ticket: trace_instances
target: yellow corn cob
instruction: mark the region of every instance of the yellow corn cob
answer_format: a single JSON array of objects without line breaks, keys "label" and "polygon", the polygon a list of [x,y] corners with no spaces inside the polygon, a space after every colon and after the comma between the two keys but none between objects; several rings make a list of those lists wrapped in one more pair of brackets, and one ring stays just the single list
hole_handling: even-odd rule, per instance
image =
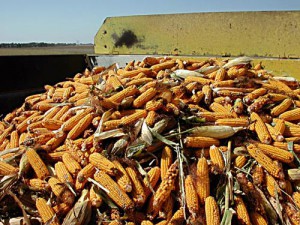
[{"label": "yellow corn cob", "polygon": [[126,192],[131,192],[132,190],[132,184],[130,179],[126,171],[119,161],[116,160],[112,161],[112,162],[117,170],[118,170],[116,174],[116,181],[122,190]]},{"label": "yellow corn cob", "polygon": [[114,220],[110,222],[109,221],[108,225],[122,225],[122,223],[117,220]]},{"label": "yellow corn cob", "polygon": [[170,103],[172,99],[172,92],[170,90],[166,89],[162,91],[158,96],[158,98],[163,99],[166,103]]},{"label": "yellow corn cob", "polygon": [[280,133],[275,130],[274,127],[273,128],[270,124],[266,123],[265,124],[271,136],[274,141],[284,141],[284,136]]},{"label": "yellow corn cob", "polygon": [[135,94],[139,92],[138,91],[137,87],[135,85],[131,85],[133,86],[130,86],[115,94],[108,98],[109,101],[116,103],[121,103],[122,100],[127,97],[135,95]]},{"label": "yellow corn cob", "polygon": [[157,72],[161,70],[173,68],[171,67],[175,66],[175,60],[168,60],[168,61],[153,65],[154,66],[151,66],[152,71],[153,71]]},{"label": "yellow corn cob", "polygon": [[207,161],[204,157],[203,157],[199,159],[197,165],[197,171],[196,176],[197,174],[197,178],[195,181],[195,187],[201,204],[204,204],[205,200],[210,194],[210,186],[209,173]]},{"label": "yellow corn cob", "polygon": [[270,112],[272,116],[277,116],[283,113],[291,106],[293,102],[292,99],[288,98],[284,100],[280,103],[280,104],[270,110],[272,111]]},{"label": "yellow corn cob", "polygon": [[256,212],[251,212],[250,215],[251,221],[253,225],[268,225],[268,223],[264,218],[264,217]]},{"label": "yellow corn cob", "polygon": [[90,155],[89,158],[90,163],[99,169],[103,170],[104,171],[110,175],[115,175],[116,169],[117,169],[114,163],[112,162],[104,156],[99,153],[94,153]]},{"label": "yellow corn cob", "polygon": [[184,140],[185,145],[186,147],[199,148],[203,148],[213,146],[211,145],[219,146],[220,144],[219,140],[214,138],[206,137],[186,137]]},{"label": "yellow corn cob", "polygon": [[156,111],[162,108],[163,107],[163,103],[162,100],[152,100],[148,102],[147,102],[145,106],[145,109],[149,111]]},{"label": "yellow corn cob", "polygon": [[267,190],[272,197],[275,197],[277,192],[278,194],[282,193],[281,192],[278,185],[276,181],[271,175],[267,174],[266,174],[265,178],[265,182],[266,184]]},{"label": "yellow corn cob", "polygon": [[297,206],[299,210],[300,208],[300,192],[294,192],[292,196],[296,206]]},{"label": "yellow corn cob", "polygon": [[252,112],[250,116],[251,120],[251,122],[254,122],[255,124],[255,132],[256,132],[258,137],[261,142],[266,144],[270,144],[272,139],[270,134],[265,124],[262,120],[260,116],[257,113],[253,112]]},{"label": "yellow corn cob", "polygon": [[157,119],[158,114],[154,111],[149,111],[147,116],[145,120],[146,124],[151,127],[154,125],[155,121],[156,117]]},{"label": "yellow corn cob", "polygon": [[96,189],[96,186],[93,184],[90,189],[89,194],[89,199],[94,207],[99,208],[101,205],[103,200],[102,200],[101,196],[97,193],[95,189]]},{"label": "yellow corn cob", "polygon": [[214,112],[221,113],[229,113],[229,114],[231,113],[230,109],[228,110],[227,108],[220,104],[215,102],[211,103],[213,104],[210,104],[209,108]]},{"label": "yellow corn cob", "polygon": [[233,80],[226,80],[222,81],[219,81],[215,82],[212,84],[214,88],[215,87],[234,87],[235,83],[235,81]]},{"label": "yellow corn cob", "polygon": [[52,207],[48,205],[46,200],[42,198],[37,198],[36,203],[36,207],[43,222],[43,223],[51,225],[59,225],[59,223],[57,217],[55,217],[55,213]]},{"label": "yellow corn cob", "polygon": [[21,133],[19,137],[19,146],[23,144],[25,140],[29,137],[29,133]]},{"label": "yellow corn cob", "polygon": [[284,120],[286,121],[290,121],[299,120],[300,118],[300,108],[298,108],[296,109],[290,110],[283,113],[279,115],[279,118]]},{"label": "yellow corn cob", "polygon": [[214,146],[211,146],[209,152],[210,157],[212,164],[214,168],[217,172],[222,172],[224,169],[225,165],[223,157],[221,151],[219,150],[220,149]]},{"label": "yellow corn cob", "polygon": [[147,115],[147,111],[145,110],[140,110],[133,114],[128,116],[126,116],[121,119],[121,124],[126,126],[127,125],[131,124],[142,118],[145,118]]},{"label": "yellow corn cob", "polygon": [[221,125],[235,127],[246,127],[250,124],[249,123],[248,119],[244,118],[228,118],[226,119],[217,119],[215,122],[216,125]]},{"label": "yellow corn cob", "polygon": [[119,188],[118,184],[108,175],[104,172],[100,170],[94,175],[94,179],[98,182],[105,188],[109,191],[107,194],[117,205],[125,210],[128,210],[133,208],[134,206],[133,202],[131,200],[128,196],[123,190]]},{"label": "yellow corn cob", "polygon": [[263,183],[264,179],[264,173],[263,169],[260,165],[256,165],[253,172],[252,176],[253,180],[253,183],[256,185],[261,185]]},{"label": "yellow corn cob", "polygon": [[46,119],[48,120],[44,120],[42,123],[42,125],[46,128],[50,130],[56,130],[60,128],[62,126],[63,122],[59,120],[51,119]]},{"label": "yellow corn cob", "polygon": [[128,167],[125,169],[127,173],[131,180],[133,189],[132,190],[132,194],[134,202],[138,205],[143,205],[146,200],[145,189],[142,182],[138,179],[138,175],[136,171],[131,167]]},{"label": "yellow corn cob", "polygon": [[88,97],[89,93],[90,92],[86,90],[80,93],[77,93],[73,96],[68,99],[68,102],[73,103],[74,103],[79,100]]},{"label": "yellow corn cob", "polygon": [[78,190],[82,190],[86,183],[88,178],[91,177],[92,177],[96,170],[94,166],[90,163],[85,166],[85,167],[80,170],[77,176],[77,178],[75,184],[75,189]]},{"label": "yellow corn cob", "polygon": [[120,119],[116,119],[114,120],[110,120],[103,123],[103,130],[106,131],[118,128],[121,124],[121,120]]},{"label": "yellow corn cob", "polygon": [[26,154],[28,161],[35,172],[37,176],[39,179],[43,179],[50,175],[48,169],[43,161],[33,148],[28,148],[26,152]]},{"label": "yellow corn cob", "polygon": [[246,206],[245,206],[244,202],[240,196],[236,196],[235,199],[235,205],[237,217],[239,223],[242,224],[249,225],[251,224],[250,219]]},{"label": "yellow corn cob", "polygon": [[10,126],[4,130],[2,134],[0,136],[0,143],[3,143],[6,137],[9,135],[13,128],[13,125]]},{"label": "yellow corn cob", "polygon": [[167,173],[167,172],[173,161],[172,149],[169,147],[167,146],[166,145],[162,151],[161,162],[160,169],[161,167],[161,179],[163,179]]},{"label": "yellow corn cob", "polygon": [[130,71],[127,71],[119,69],[117,72],[117,74],[121,75],[121,77],[128,78],[134,77],[135,76],[139,74],[139,73],[143,73],[147,74],[151,73],[151,69],[149,68],[138,68],[138,69]]},{"label": "yellow corn cob", "polygon": [[31,188],[37,191],[44,191],[48,189],[49,187],[48,183],[45,181],[40,179],[34,178],[32,180],[31,178],[28,182],[28,184],[30,187]]},{"label": "yellow corn cob", "polygon": [[204,95],[205,94],[201,91],[197,91],[196,93],[191,96],[190,101],[191,103],[195,104],[199,104],[199,102],[203,99]]},{"label": "yellow corn cob", "polygon": [[138,108],[144,105],[149,101],[155,96],[157,92],[155,88],[149,88],[149,89],[136,98],[133,102],[133,106],[136,108]]},{"label": "yellow corn cob", "polygon": [[195,89],[198,89],[196,88],[200,85],[196,83],[198,82],[192,82],[185,85],[185,86],[187,90],[188,91],[192,93]]},{"label": "yellow corn cob", "polygon": [[245,96],[244,99],[243,99],[246,104],[248,104],[252,101],[260,96],[261,96],[267,93],[267,89],[263,88],[258,88],[260,89],[257,89]]},{"label": "yellow corn cob", "polygon": [[178,116],[180,112],[179,108],[174,104],[172,103],[167,103],[166,107],[164,107],[164,110],[167,112],[171,112],[175,115]]},{"label": "yellow corn cob", "polygon": [[73,176],[77,175],[78,172],[82,169],[79,163],[72,157],[70,153],[64,153],[62,156],[62,160],[64,164],[68,170]]},{"label": "yellow corn cob", "polygon": [[62,142],[66,139],[67,134],[65,133],[61,133],[63,134],[55,135],[57,136],[50,139],[50,140],[46,142],[46,146],[44,146],[50,150],[53,150],[60,146]]},{"label": "yellow corn cob", "polygon": [[[159,212],[158,217],[164,219],[168,221],[170,221],[173,215],[173,211],[174,205],[175,202],[173,197],[172,196],[171,194],[162,206],[160,211]],[[149,203],[151,203],[150,201],[153,199],[152,196],[149,202]],[[153,205],[153,200],[152,203]]]},{"label": "yellow corn cob", "polygon": [[247,157],[243,155],[239,155],[241,156],[237,156],[234,161],[234,166],[238,168],[242,168],[246,163],[247,161]]},{"label": "yellow corn cob", "polygon": [[143,220],[141,223],[141,225],[153,225],[153,223],[151,221],[147,220]]},{"label": "yellow corn cob", "polygon": [[289,204],[284,204],[283,208],[283,212],[285,212],[285,213],[289,219],[291,224],[294,225],[299,225],[300,223],[300,215],[299,210],[295,209],[294,207]]},{"label": "yellow corn cob", "polygon": [[155,187],[157,183],[160,178],[161,174],[161,171],[159,167],[157,166],[150,169],[147,174],[148,178],[147,180],[146,176],[143,181],[143,183],[145,188],[145,192],[146,200],[151,193],[151,190],[149,186],[151,186],[153,188]]},{"label": "yellow corn cob", "polygon": [[65,215],[70,211],[71,207],[71,206],[65,203],[61,203],[56,205],[53,207],[53,209],[56,215],[60,217],[60,216],[64,216]]},{"label": "yellow corn cob", "polygon": [[282,172],[280,167],[274,163],[275,162],[266,155],[259,149],[255,146],[256,145],[251,144],[247,146],[247,149],[251,157],[252,157],[263,167],[273,176],[277,178],[281,178],[282,176]]},{"label": "yellow corn cob", "polygon": [[[108,77],[107,84],[110,86],[115,90],[118,90],[121,86],[122,88],[122,84],[119,78],[114,74],[112,74]],[[129,86],[131,85],[126,85]]]},{"label": "yellow corn cob", "polygon": [[220,223],[220,215],[218,206],[214,198],[215,197],[209,196],[205,199],[205,211],[206,221],[207,225],[219,225]]},{"label": "yellow corn cob", "polygon": [[283,149],[279,148],[269,145],[258,143],[257,142],[257,147],[265,154],[269,156],[269,157],[273,159],[278,160],[285,163],[291,163],[294,159],[294,157],[292,153]]},{"label": "yellow corn cob", "polygon": [[281,119],[277,119],[279,120],[276,120],[276,125],[275,123],[274,129],[276,132],[281,134],[282,136],[284,133],[284,131],[286,127],[285,122],[285,121]]},{"label": "yellow corn cob", "polygon": [[200,112],[199,115],[200,117],[205,119],[208,122],[213,122],[219,119],[222,119],[233,118],[233,114],[231,113],[219,113],[211,112],[207,112],[203,111],[205,112]]},{"label": "yellow corn cob", "polygon": [[30,116],[29,117],[22,121],[22,123],[18,124],[16,128],[17,131],[21,133],[25,131],[26,131],[28,124],[29,121],[35,117],[39,115],[39,112],[36,112],[34,113]]},{"label": "yellow corn cob", "polygon": [[177,85],[179,86],[175,86],[170,89],[175,97],[181,99],[179,98],[183,98],[184,94],[185,96],[186,91],[185,87],[182,85]]},{"label": "yellow corn cob", "polygon": [[51,177],[48,181],[48,183],[50,186],[54,195],[58,197],[61,201],[69,205],[72,205],[75,199],[75,197],[71,191],[65,186],[65,184],[60,182],[57,178],[53,177]]},{"label": "yellow corn cob", "polygon": [[184,210],[182,207],[178,209],[174,214],[168,223],[168,225],[174,225],[183,224],[183,223],[185,219],[184,218],[184,211],[182,210]]},{"label": "yellow corn cob", "polygon": [[62,129],[64,131],[68,131],[72,130],[77,123],[87,115],[92,112],[93,109],[91,108],[87,108],[89,109],[85,109],[83,112],[79,113],[72,117],[63,124]]},{"label": "yellow corn cob", "polygon": [[175,181],[178,174],[178,162],[176,161],[171,165],[162,181],[157,190],[154,196],[153,203],[153,211],[156,212],[160,209],[163,204],[167,199],[170,196],[171,192],[175,187]]},{"label": "yellow corn cob", "polygon": [[212,90],[210,86],[209,85],[205,85],[202,87],[202,91],[204,95],[204,103],[208,105],[211,103],[212,97]]},{"label": "yellow corn cob", "polygon": [[4,175],[14,174],[18,172],[18,168],[16,168],[9,164],[5,162],[1,161],[0,162],[0,176],[6,176]]},{"label": "yellow corn cob", "polygon": [[168,223],[168,221],[167,220],[163,220],[155,224],[158,225],[167,225]]},{"label": "yellow corn cob", "polygon": [[191,175],[187,175],[185,181],[185,195],[187,207],[189,211],[192,215],[194,218],[198,213],[199,209],[199,205],[198,196],[195,188],[193,183],[193,179]]},{"label": "yellow corn cob", "polygon": [[60,120],[63,115],[69,110],[70,106],[66,105],[62,107],[56,114],[57,115],[54,115],[52,119],[56,120]]},{"label": "yellow corn cob", "polygon": [[149,82],[144,85],[140,88],[139,87],[139,92],[142,93],[143,93],[149,89],[151,88],[155,88],[156,87],[158,82],[156,81],[158,80],[154,80],[154,81]]},{"label": "yellow corn cob", "polygon": [[55,169],[56,175],[58,178],[62,183],[67,183],[65,182],[72,184],[74,184],[74,181],[71,175],[67,169],[64,163],[62,162],[57,162],[55,165]]},{"label": "yellow corn cob", "polygon": [[145,77],[137,79],[135,79],[130,81],[126,83],[126,86],[136,85],[137,86],[142,85],[149,82],[153,81],[153,78]]},{"label": "yellow corn cob", "polygon": [[295,125],[295,127],[291,127],[287,126],[284,131],[284,136],[287,137],[300,137],[299,130],[300,132],[300,127],[296,127]]},{"label": "yellow corn cob", "polygon": [[16,131],[12,131],[10,137],[10,148],[15,148],[19,146],[19,135],[17,131],[15,130]]},{"label": "yellow corn cob", "polygon": [[60,110],[60,108],[58,107],[54,107],[56,108],[52,108],[52,109],[48,114],[44,116],[43,120],[48,120],[53,118],[53,116],[57,114]]},{"label": "yellow corn cob", "polygon": [[206,85],[211,83],[211,80],[200,77],[192,76],[188,76],[187,78],[186,76],[185,82],[189,83],[191,82],[195,82],[199,83],[203,85]]},{"label": "yellow corn cob", "polygon": [[215,81],[223,81],[225,78],[226,74],[226,70],[224,68],[220,68],[217,72],[215,79]]},{"label": "yellow corn cob", "polygon": [[73,140],[79,136],[83,131],[87,129],[87,128],[91,123],[93,119],[93,116],[90,114],[88,114],[77,123],[69,132],[67,136],[68,139],[72,139]]},{"label": "yellow corn cob", "polygon": [[[274,141],[273,146],[283,149],[288,150],[288,144],[285,142],[275,142]],[[300,153],[300,145],[298,144],[294,144],[293,147],[293,151],[294,149],[295,153]]]},{"label": "yellow corn cob", "polygon": [[228,76],[231,78],[237,77],[240,76],[244,76],[247,72],[248,69],[244,67],[240,68],[232,67],[230,67],[227,72]]}]

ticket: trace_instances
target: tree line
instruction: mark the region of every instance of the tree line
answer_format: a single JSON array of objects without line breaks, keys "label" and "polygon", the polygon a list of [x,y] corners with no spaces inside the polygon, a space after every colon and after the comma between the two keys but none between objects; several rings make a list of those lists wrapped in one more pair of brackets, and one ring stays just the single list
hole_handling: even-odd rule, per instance
[{"label": "tree line", "polygon": [[32,42],[28,43],[0,43],[0,48],[15,48],[32,47],[46,47],[63,46],[69,46],[78,45],[75,43],[54,43],[36,42]]}]

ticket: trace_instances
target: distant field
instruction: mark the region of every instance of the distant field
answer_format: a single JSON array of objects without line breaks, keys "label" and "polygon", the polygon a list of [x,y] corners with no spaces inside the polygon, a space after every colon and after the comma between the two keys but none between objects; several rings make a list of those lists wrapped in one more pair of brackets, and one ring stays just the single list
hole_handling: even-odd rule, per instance
[{"label": "distant field", "polygon": [[94,50],[93,45],[80,45],[76,46],[65,46],[45,47],[35,47],[29,48],[31,47],[25,48],[0,48],[0,56],[4,56],[23,55],[52,55],[73,54],[93,54]]}]

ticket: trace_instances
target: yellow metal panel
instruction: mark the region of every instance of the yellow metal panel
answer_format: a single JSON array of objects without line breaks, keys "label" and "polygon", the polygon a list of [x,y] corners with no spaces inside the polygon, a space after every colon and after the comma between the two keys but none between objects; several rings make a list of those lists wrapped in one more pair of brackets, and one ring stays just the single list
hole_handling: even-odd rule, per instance
[{"label": "yellow metal panel", "polygon": [[279,12],[241,12],[219,13],[202,13],[158,15],[117,17],[107,18],[99,30],[95,37],[95,54],[157,54],[190,55],[207,56],[211,55],[218,56],[238,56],[242,55],[266,57],[295,58],[300,58],[300,11],[281,11]]}]

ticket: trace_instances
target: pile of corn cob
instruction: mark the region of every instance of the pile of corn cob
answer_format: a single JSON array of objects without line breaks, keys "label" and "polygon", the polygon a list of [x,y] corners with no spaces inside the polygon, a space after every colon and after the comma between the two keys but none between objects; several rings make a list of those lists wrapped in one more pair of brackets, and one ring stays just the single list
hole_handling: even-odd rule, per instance
[{"label": "pile of corn cob", "polygon": [[28,96],[21,107],[5,116],[0,123],[0,220],[7,221],[13,217],[22,216],[23,224],[29,224],[33,217],[41,218],[43,224],[170,224],[255,224],[300,224],[300,162],[298,157],[300,153],[300,90],[295,79],[288,77],[275,77],[260,64],[253,66],[249,58],[243,57],[231,60],[219,60],[183,59],[167,57],[147,57],[142,61],[131,61],[123,69],[114,64],[108,68],[96,67],[91,71],[87,70],[53,86],[45,85],[45,93]]}]

